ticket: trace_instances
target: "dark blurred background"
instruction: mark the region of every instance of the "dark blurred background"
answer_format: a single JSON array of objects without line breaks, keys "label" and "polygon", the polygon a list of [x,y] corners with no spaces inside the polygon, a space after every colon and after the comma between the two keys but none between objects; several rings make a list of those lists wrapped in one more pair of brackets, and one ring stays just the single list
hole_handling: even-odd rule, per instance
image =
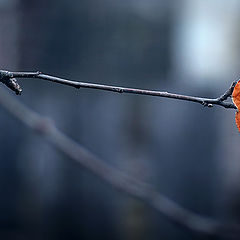
[{"label": "dark blurred background", "polygon": [[[81,81],[159,90],[206,97],[217,97],[227,89],[232,81],[239,77],[240,61],[240,30],[239,21],[240,1],[234,0],[168,0],[82,0],[78,1],[50,0],[0,0],[0,69],[16,71],[33,71],[38,70],[53,75]],[[133,95],[120,95],[113,93],[84,89],[79,90],[34,79],[27,79],[20,82],[24,90],[23,95],[17,98],[34,110],[53,119],[58,128],[110,164],[135,177],[154,185],[159,191],[188,209],[200,214],[227,221],[233,220],[238,221],[240,216],[240,137],[234,122],[234,111],[216,107],[209,109],[197,104],[167,99]],[[1,140],[0,151],[0,239],[131,239],[135,240],[150,239],[173,239],[184,240],[206,239],[206,237],[192,233],[172,223],[159,213],[140,202],[114,189],[55,150],[43,139],[37,136],[0,108]]]}]

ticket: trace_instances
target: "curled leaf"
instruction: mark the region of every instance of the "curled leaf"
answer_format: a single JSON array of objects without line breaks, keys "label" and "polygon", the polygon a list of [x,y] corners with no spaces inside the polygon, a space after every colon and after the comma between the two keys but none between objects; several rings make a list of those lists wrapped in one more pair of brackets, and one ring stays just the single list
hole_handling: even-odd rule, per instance
[{"label": "curled leaf", "polygon": [[240,81],[239,81],[234,88],[232,95],[232,99],[234,103],[238,109],[239,111],[240,107]]},{"label": "curled leaf", "polygon": [[235,115],[235,119],[236,123],[237,126],[239,131],[240,131],[240,112],[237,111]]}]

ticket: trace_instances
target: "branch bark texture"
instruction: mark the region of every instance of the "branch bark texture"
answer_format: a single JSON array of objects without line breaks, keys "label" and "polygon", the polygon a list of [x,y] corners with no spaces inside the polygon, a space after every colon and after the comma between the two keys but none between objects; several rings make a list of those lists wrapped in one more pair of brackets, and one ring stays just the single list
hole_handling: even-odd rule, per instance
[{"label": "branch bark texture", "polygon": [[[83,82],[69,80],[65,79],[44,74],[38,71],[36,72],[12,72],[8,71],[0,70],[0,81],[2,82],[11,89],[17,94],[21,94],[22,90],[20,86],[15,79],[22,78],[35,78],[57,83],[77,88],[77,89],[82,88],[88,88],[101,90],[114,92],[119,93],[127,93],[132,94],[145,95],[175,99],[194,102],[202,104],[204,106],[211,107],[214,105],[218,105],[224,107],[224,108],[237,109],[235,105],[231,102],[225,102],[231,95],[235,85],[236,85],[237,81],[234,81],[228,90],[224,94],[217,98],[207,98],[191,96],[184,95],[172,93],[153,90],[138,89],[114,86]],[[14,79],[14,84],[12,83]]]}]

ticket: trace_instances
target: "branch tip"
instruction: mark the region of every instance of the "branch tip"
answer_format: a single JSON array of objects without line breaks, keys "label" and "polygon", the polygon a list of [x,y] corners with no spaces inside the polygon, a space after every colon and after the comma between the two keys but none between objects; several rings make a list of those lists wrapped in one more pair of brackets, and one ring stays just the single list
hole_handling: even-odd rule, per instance
[{"label": "branch tip", "polygon": [[0,70],[0,82],[1,82],[7,86],[9,88],[17,94],[15,95],[21,95],[22,91],[22,89],[20,85],[19,85],[17,81],[14,77],[13,73],[6,71]]}]

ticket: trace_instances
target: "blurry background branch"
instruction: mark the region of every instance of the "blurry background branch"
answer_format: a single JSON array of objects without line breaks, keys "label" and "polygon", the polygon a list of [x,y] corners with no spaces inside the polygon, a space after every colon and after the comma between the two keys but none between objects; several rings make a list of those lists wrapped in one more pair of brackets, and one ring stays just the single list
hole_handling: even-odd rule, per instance
[{"label": "blurry background branch", "polygon": [[231,96],[232,92],[237,81],[234,81],[228,90],[221,96],[217,98],[206,98],[190,96],[171,93],[158,91],[139,89],[121,87],[106,85],[74,81],[64,79],[44,74],[38,71],[36,72],[12,72],[8,71],[0,70],[0,81],[2,82],[11,89],[17,94],[21,94],[22,90],[19,84],[17,83],[15,78],[36,78],[40,79],[70,86],[77,88],[89,88],[102,90],[115,92],[120,93],[130,93],[135,94],[155,96],[159,97],[172,98],[174,99],[195,102],[199,103],[205,106],[211,107],[214,105],[224,106],[222,107],[236,109],[235,105],[229,102],[225,102],[226,99]]},{"label": "blurry background branch", "polygon": [[158,192],[151,186],[146,183],[128,175],[127,175],[104,162],[96,157],[91,153],[68,137],[56,128],[52,121],[47,118],[41,116],[31,110],[8,94],[8,93],[0,87],[0,103],[9,113],[17,118],[24,124],[49,140],[52,145],[60,151],[66,154],[68,157],[98,176],[114,187],[132,196],[141,200],[160,212],[172,221],[194,232],[210,235],[225,237],[228,239],[231,237],[239,239],[239,226],[234,224],[233,225],[221,223],[208,217],[204,217],[187,210],[182,207]]}]

